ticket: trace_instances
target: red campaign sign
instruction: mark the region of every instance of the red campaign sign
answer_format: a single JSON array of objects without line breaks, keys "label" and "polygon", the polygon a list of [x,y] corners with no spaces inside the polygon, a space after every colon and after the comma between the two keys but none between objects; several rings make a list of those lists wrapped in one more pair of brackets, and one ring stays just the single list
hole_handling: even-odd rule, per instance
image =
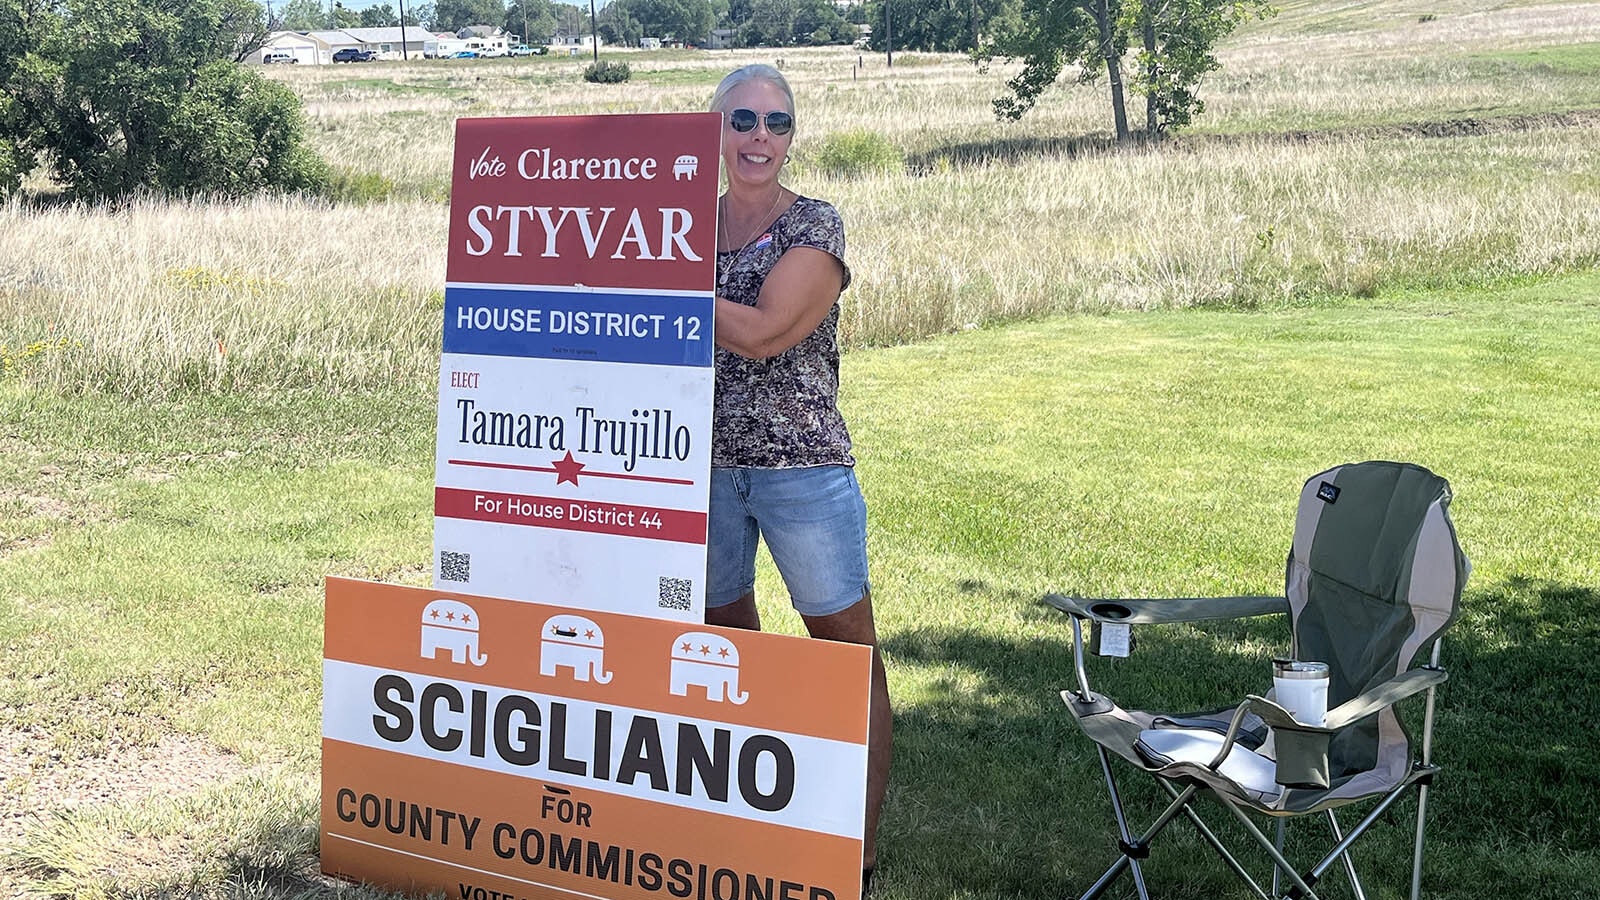
[{"label": "red campaign sign", "polygon": [[458,119],[456,130],[447,269],[447,282],[703,291],[712,291],[716,220],[715,191],[705,189],[704,180],[717,181],[719,166],[720,116],[714,112],[568,117]]}]

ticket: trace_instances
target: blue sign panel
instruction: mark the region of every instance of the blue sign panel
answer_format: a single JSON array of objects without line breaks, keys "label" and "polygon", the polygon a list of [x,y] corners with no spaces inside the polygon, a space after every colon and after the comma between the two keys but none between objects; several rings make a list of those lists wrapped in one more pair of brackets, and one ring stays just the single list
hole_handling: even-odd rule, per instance
[{"label": "blue sign panel", "polygon": [[528,290],[446,286],[443,349],[445,353],[703,367],[713,364],[712,295],[658,297],[640,293]]}]

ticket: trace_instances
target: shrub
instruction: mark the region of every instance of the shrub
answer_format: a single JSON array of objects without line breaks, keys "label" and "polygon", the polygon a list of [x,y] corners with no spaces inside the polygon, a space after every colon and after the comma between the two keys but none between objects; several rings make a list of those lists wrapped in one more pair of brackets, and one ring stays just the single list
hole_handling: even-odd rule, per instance
[{"label": "shrub", "polygon": [[397,193],[397,186],[393,180],[377,172],[361,172],[340,169],[330,172],[323,194],[333,201],[350,203],[367,203],[392,199]]},{"label": "shrub", "polygon": [[268,188],[299,191],[319,189],[327,179],[326,166],[303,144],[304,122],[300,102],[291,90],[230,62],[217,61],[201,69],[192,88],[183,97],[170,125],[168,147],[157,159],[158,186],[174,192],[209,192],[237,196]]},{"label": "shrub", "polygon": [[824,172],[837,176],[849,177],[903,170],[906,161],[903,152],[878,132],[865,129],[857,129],[828,135],[814,154],[814,164]]},{"label": "shrub", "polygon": [[585,69],[583,76],[586,82],[611,84],[627,82],[631,77],[631,70],[627,63],[606,60],[592,63]]}]

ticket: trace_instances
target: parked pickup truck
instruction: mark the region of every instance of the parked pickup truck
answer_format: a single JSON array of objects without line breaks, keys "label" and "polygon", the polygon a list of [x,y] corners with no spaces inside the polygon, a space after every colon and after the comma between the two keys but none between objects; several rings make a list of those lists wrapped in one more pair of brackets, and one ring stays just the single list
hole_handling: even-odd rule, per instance
[{"label": "parked pickup truck", "polygon": [[364,62],[376,60],[377,55],[375,51],[353,48],[344,48],[334,52],[332,62]]}]

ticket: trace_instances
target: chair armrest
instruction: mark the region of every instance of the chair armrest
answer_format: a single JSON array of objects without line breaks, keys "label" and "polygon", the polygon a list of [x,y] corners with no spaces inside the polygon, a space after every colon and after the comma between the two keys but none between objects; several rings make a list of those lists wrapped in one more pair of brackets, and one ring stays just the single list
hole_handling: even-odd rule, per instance
[{"label": "chair armrest", "polygon": [[1448,675],[1445,669],[1425,666],[1409,670],[1376,686],[1329,711],[1324,721],[1324,728],[1339,729],[1447,680]]},{"label": "chair armrest", "polygon": [[1141,598],[1080,598],[1048,593],[1043,600],[1050,606],[1079,618],[1111,624],[1153,624],[1241,618],[1289,612],[1286,599],[1280,596],[1261,596],[1151,599]]},{"label": "chair armrest", "polygon": [[1405,672],[1374,687],[1330,711],[1320,727],[1296,721],[1281,705],[1260,696],[1249,695],[1241,709],[1247,708],[1261,717],[1271,729],[1274,739],[1278,783],[1293,787],[1324,788],[1328,786],[1328,749],[1331,738],[1342,729],[1406,698],[1445,681],[1448,676],[1443,669],[1424,667]]}]

